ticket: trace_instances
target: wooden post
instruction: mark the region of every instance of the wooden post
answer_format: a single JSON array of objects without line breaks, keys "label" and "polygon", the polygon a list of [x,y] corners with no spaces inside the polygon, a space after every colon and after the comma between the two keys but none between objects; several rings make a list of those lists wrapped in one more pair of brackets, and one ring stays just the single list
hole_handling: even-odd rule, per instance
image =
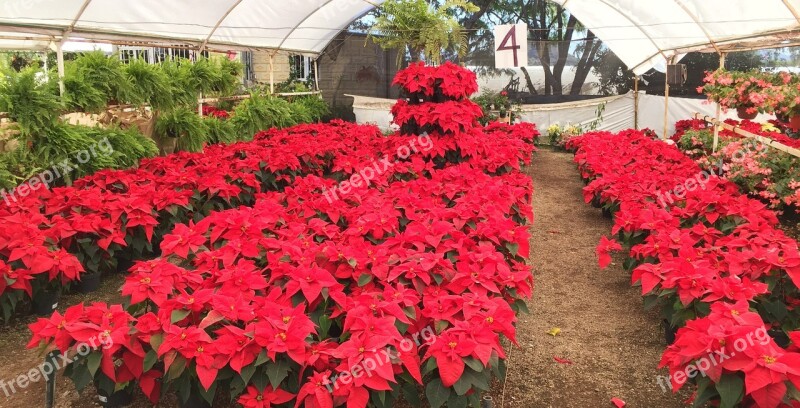
[{"label": "wooden post", "polygon": [[203,104],[204,104],[203,100],[203,96],[202,92],[199,92],[198,95],[198,113],[201,119],[202,117],[203,119]]},{"label": "wooden post", "polygon": [[318,63],[318,59],[317,57],[314,61],[314,69],[315,85],[316,89],[314,89],[318,91],[320,90],[319,86],[319,82]]},{"label": "wooden post", "polygon": [[[712,151],[715,152],[717,151],[719,143],[719,137],[720,127],[719,125],[721,113],[721,107],[719,103],[717,103],[716,110],[716,115],[715,117],[717,124],[714,125],[714,134]],[[725,68],[726,53],[720,53],[720,57],[719,68]]]},{"label": "wooden post", "polygon": [[269,54],[270,77],[270,94],[274,94],[275,91],[274,86],[274,52]]},{"label": "wooden post", "polygon": [[634,84],[634,128],[639,131],[639,77],[635,75]]},{"label": "wooden post", "polygon": [[63,98],[65,91],[64,76],[65,78],[65,66],[63,50],[63,46],[64,40],[58,42],[56,50],[57,54],[57,64],[59,87],[60,94]]},{"label": "wooden post", "polygon": [[662,137],[662,141],[668,139],[668,123],[669,101],[669,93],[670,89],[669,82],[669,78],[668,74],[669,70],[668,66],[672,64],[674,60],[674,56],[667,60],[667,68],[665,74],[665,98],[664,121],[664,128]]}]

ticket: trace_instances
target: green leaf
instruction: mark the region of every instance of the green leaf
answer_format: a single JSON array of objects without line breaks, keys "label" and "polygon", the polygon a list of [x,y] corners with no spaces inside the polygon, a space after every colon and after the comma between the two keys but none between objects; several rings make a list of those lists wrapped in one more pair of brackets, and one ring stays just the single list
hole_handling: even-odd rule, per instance
[{"label": "green leaf", "polygon": [[266,350],[262,350],[259,354],[255,362],[255,366],[260,366],[269,361],[268,354],[267,356]]},{"label": "green leaf", "polygon": [[477,372],[482,372],[485,367],[484,366],[482,362],[472,357],[468,357],[465,359],[465,363],[468,367]]},{"label": "green leaf", "polygon": [[511,254],[516,257],[518,253],[519,249],[519,245],[515,243],[507,242],[505,245],[506,249],[508,249]]},{"label": "green leaf", "polygon": [[87,356],[87,367],[90,373],[94,378],[99,368],[102,357],[102,353],[94,352]]},{"label": "green leaf", "polygon": [[184,319],[190,314],[190,310],[174,310],[171,315],[171,323],[175,324],[175,323],[179,322]]},{"label": "green leaf", "polygon": [[331,320],[328,316],[324,315],[322,315],[319,319],[319,323],[320,329],[319,338],[321,339],[325,339],[328,337],[328,333],[330,328],[332,324]]},{"label": "green leaf", "polygon": [[277,389],[282,381],[288,376],[289,370],[289,366],[288,362],[282,359],[278,359],[275,363],[266,365],[266,372],[273,389]]},{"label": "green leaf", "polygon": [[155,364],[158,360],[157,354],[155,350],[149,350],[146,354],[144,360],[144,362],[143,367],[144,365],[143,371],[146,372],[150,371]]},{"label": "green leaf", "polygon": [[372,281],[373,277],[372,275],[364,274],[363,274],[359,277],[358,282],[358,286],[361,287],[365,286],[367,284]]},{"label": "green leaf", "polygon": [[246,384],[250,382],[250,380],[255,372],[257,367],[254,365],[247,365],[249,366],[242,367],[241,373],[241,377],[244,383]]},{"label": "green leaf", "polygon": [[716,385],[716,388],[721,397],[720,408],[734,408],[742,399],[744,395],[744,381],[737,375],[723,375],[720,380]]},{"label": "green leaf", "polygon": [[426,396],[430,404],[431,408],[438,408],[442,406],[450,397],[451,392],[450,389],[444,387],[440,379],[434,379],[427,385],[426,390]]}]

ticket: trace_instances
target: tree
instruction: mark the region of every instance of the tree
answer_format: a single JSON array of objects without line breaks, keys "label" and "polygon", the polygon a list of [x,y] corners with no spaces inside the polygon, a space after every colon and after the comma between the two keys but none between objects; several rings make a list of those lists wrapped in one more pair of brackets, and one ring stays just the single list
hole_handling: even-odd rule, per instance
[{"label": "tree", "polygon": [[[479,10],[485,10],[477,20],[474,15],[462,17],[462,22],[468,29],[468,38],[470,61],[489,61],[494,52],[494,43],[491,27],[498,24],[527,23],[530,31],[529,35],[540,58],[545,77],[544,95],[562,95],[565,91],[565,85],[562,78],[570,56],[574,55],[577,59],[575,80],[567,91],[572,94],[579,94],[590,72],[598,61],[602,43],[591,31],[586,30],[574,16],[561,6],[546,0],[472,0]],[[536,91],[527,70],[522,70],[530,90]],[[551,47],[557,51],[555,61],[551,57]]]},{"label": "tree", "polygon": [[441,60],[443,53],[450,51],[460,52],[466,48],[467,38],[461,27],[461,22],[455,17],[456,13],[472,13],[481,10],[468,1],[464,0],[446,0],[443,4],[429,3],[424,0],[388,0],[380,6],[378,15],[369,32],[371,39],[385,49],[393,49],[408,50],[412,61],[418,61],[424,59],[438,64]]}]

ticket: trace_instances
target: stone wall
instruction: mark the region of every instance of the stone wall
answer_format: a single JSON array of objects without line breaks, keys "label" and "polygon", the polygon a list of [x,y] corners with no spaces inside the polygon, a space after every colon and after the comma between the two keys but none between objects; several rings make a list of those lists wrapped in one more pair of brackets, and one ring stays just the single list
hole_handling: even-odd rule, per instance
[{"label": "stone wall", "polygon": [[333,110],[337,112],[341,109],[352,112],[353,98],[343,96],[347,94],[384,98],[397,98],[398,90],[392,87],[391,83],[399,68],[397,51],[386,51],[367,39],[365,35],[342,32],[330,43],[318,60],[320,75],[320,88],[326,101],[332,106]]},{"label": "stone wall", "polygon": [[[346,94],[383,98],[397,98],[398,92],[390,84],[399,68],[397,61],[398,52],[384,50],[367,39],[366,35],[342,32],[332,41],[318,59],[319,83],[324,99],[329,103],[335,116],[352,119],[353,98],[344,96]],[[253,58],[256,81],[262,84],[269,84],[269,54],[265,51],[254,53]],[[274,58],[274,83],[278,84],[288,79],[290,75],[289,52],[279,52]]]}]

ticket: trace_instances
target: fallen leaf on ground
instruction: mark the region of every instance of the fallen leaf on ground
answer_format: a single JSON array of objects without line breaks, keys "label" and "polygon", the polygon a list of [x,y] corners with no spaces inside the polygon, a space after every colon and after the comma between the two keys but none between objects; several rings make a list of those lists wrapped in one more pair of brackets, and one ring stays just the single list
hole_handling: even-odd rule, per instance
[{"label": "fallen leaf on ground", "polygon": [[627,405],[624,401],[616,397],[611,399],[612,404],[613,404],[618,408],[622,408],[626,406]]},{"label": "fallen leaf on ground", "polygon": [[568,365],[572,365],[573,363],[571,360],[554,356],[554,360],[560,364]]},{"label": "fallen leaf on ground", "polygon": [[557,327],[551,329],[546,333],[548,334],[555,337],[561,333],[561,329]]}]

